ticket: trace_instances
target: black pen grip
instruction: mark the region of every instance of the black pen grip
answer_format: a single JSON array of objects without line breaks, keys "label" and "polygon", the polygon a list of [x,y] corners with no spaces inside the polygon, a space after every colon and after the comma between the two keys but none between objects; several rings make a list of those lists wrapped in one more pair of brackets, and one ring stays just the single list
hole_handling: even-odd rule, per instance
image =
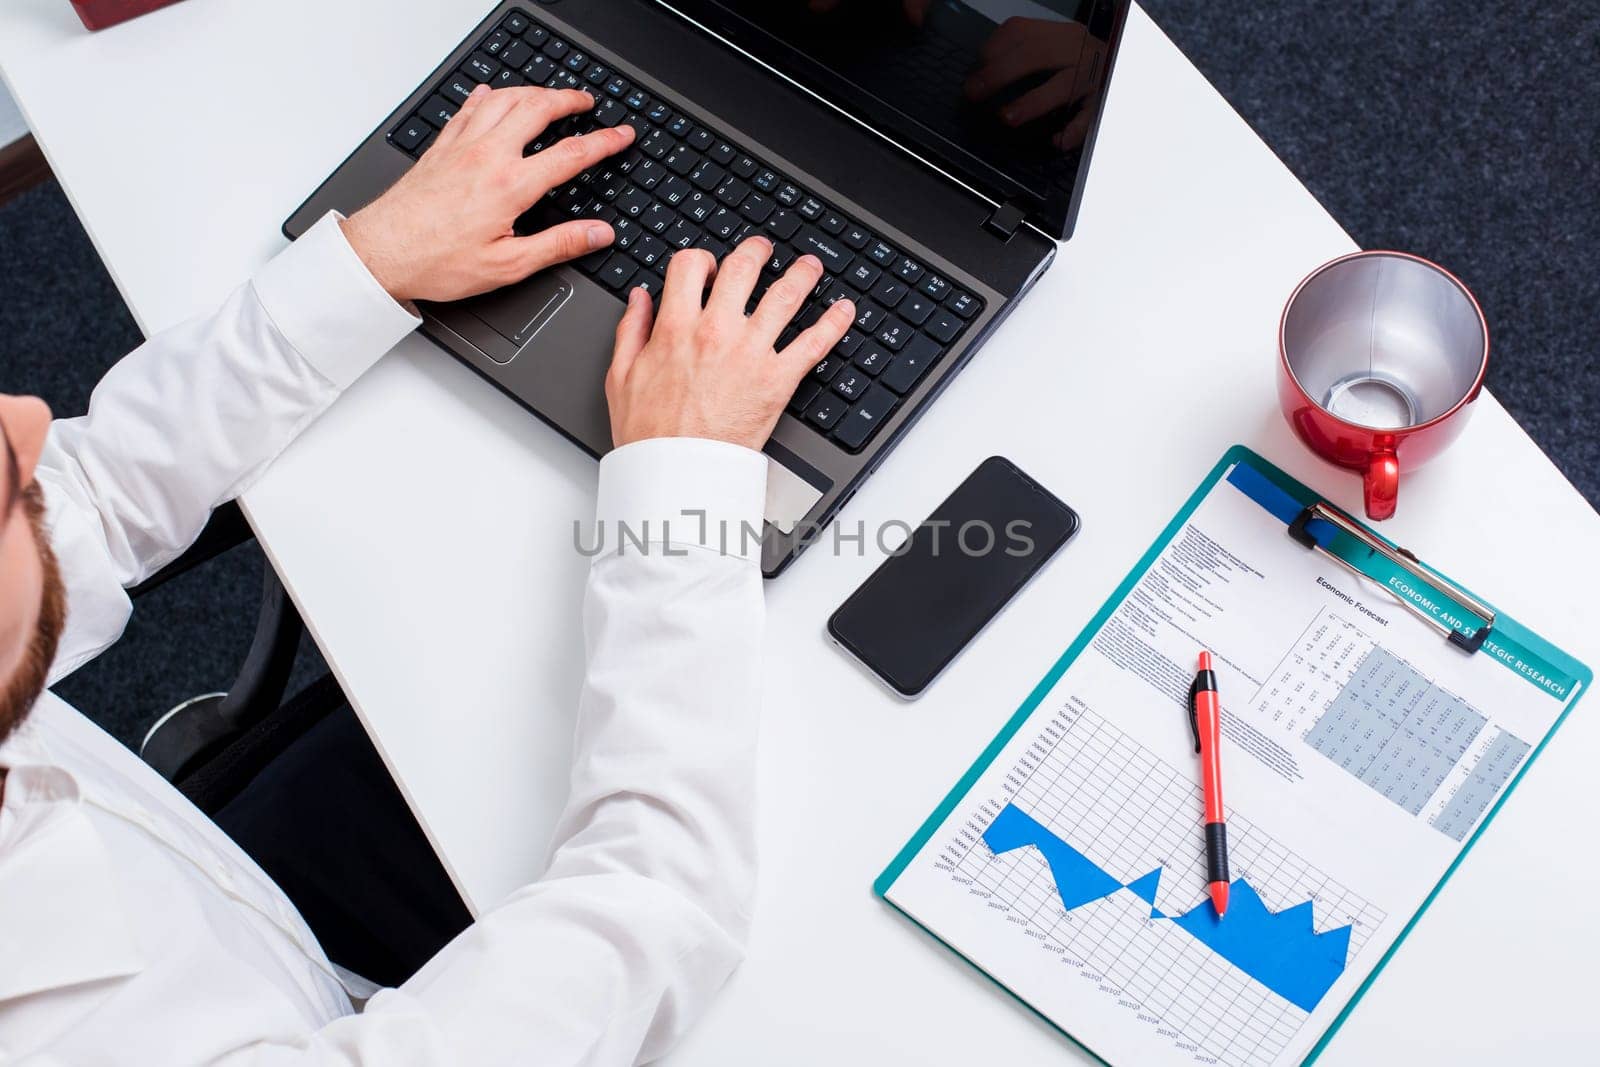
[{"label": "black pen grip", "polygon": [[1230,882],[1228,863],[1226,837],[1226,824],[1221,822],[1209,822],[1205,824],[1207,883],[1221,882],[1226,883]]}]

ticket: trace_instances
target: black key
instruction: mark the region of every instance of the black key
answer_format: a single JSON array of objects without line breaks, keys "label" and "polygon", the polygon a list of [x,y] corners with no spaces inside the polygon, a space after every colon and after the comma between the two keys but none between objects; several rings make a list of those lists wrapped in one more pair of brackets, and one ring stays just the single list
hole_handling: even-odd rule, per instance
[{"label": "black key", "polygon": [[911,339],[880,376],[880,381],[900,395],[904,395],[913,389],[942,351],[937,343],[922,335],[913,335]]},{"label": "black key", "polygon": [[657,197],[670,206],[677,207],[695,190],[685,180],[674,175],[669,177],[660,186]]},{"label": "black key", "polygon": [[670,107],[663,102],[657,100],[647,109],[646,114],[651,121],[661,125],[666,125],[672,118],[673,113]]},{"label": "black key", "polygon": [[602,282],[614,291],[621,291],[637,272],[636,264],[626,255],[619,252],[611,255],[602,266],[596,276]]},{"label": "black key", "polygon": [[860,350],[863,340],[863,334],[853,329],[849,329],[834,346],[832,352],[842,358],[848,359]]},{"label": "black key", "polygon": [[785,183],[774,194],[780,203],[787,207],[793,207],[801,200],[803,195],[799,189],[791,183]]},{"label": "black key", "polygon": [[667,255],[669,251],[667,244],[656,237],[646,234],[633,244],[628,253],[643,266],[652,266],[658,259]]},{"label": "black key", "polygon": [[391,141],[406,151],[414,151],[434,133],[433,128],[426,120],[419,116],[412,116],[391,134]]},{"label": "black key", "polygon": [[644,117],[634,112],[629,112],[628,116],[623,122],[634,129],[636,142],[648,135],[652,128]]},{"label": "black key", "polygon": [[786,241],[792,238],[801,225],[801,220],[793,213],[787,210],[780,209],[773,213],[765,225],[770,234],[775,240]]},{"label": "black key", "polygon": [[484,51],[491,55],[497,55],[514,40],[511,34],[498,30],[485,41],[482,47]]},{"label": "black key", "polygon": [[895,265],[894,272],[898,277],[909,284],[913,284],[919,280],[925,271],[919,263],[902,256]]},{"label": "black key", "polygon": [[652,130],[639,145],[640,150],[653,159],[660,160],[668,154],[674,146],[672,139],[660,130]]},{"label": "black key", "polygon": [[817,396],[821,391],[823,387],[821,383],[808,379],[803,379],[795,392],[788,405],[788,409],[791,413],[800,414]]},{"label": "black key", "polygon": [[458,104],[445,99],[438,94],[434,94],[425,102],[420,113],[427,121],[437,128],[442,128],[455,113],[458,109]]},{"label": "black key", "polygon": [[[933,302],[919,291],[908,295],[895,309],[897,314],[913,326],[922,325],[933,311],[935,306]],[[949,337],[939,339],[949,341]]]},{"label": "black key", "polygon": [[672,210],[662,203],[654,202],[640,215],[640,222],[645,228],[658,235],[664,233],[677,221],[677,217]]},{"label": "black key", "polygon": [[542,27],[535,25],[531,25],[523,34],[523,39],[536,47],[542,46],[549,37],[548,31]]},{"label": "black key", "polygon": [[706,193],[695,190],[678,209],[696,223],[704,223],[718,207],[713,198]]},{"label": "black key", "polygon": [[648,93],[641,89],[634,88],[626,95],[624,102],[631,110],[644,111],[650,103],[651,99]]},{"label": "black key", "polygon": [[582,84],[576,75],[569,71],[558,69],[547,82],[547,87],[562,89],[580,89]]},{"label": "black key", "polygon": [[714,215],[706,222],[706,231],[721,241],[730,241],[742,222],[737,213],[724,207],[718,209]]},{"label": "black key", "polygon": [[849,253],[842,245],[828,238],[814,227],[805,226],[794,239],[794,243],[802,254],[807,253],[813,254],[821,260],[826,271],[835,274],[844,270],[849,264],[852,258]]},{"label": "black key", "polygon": [[583,53],[574,51],[569,54],[563,62],[568,69],[574,72],[581,72],[586,68],[589,62],[588,57]]},{"label": "black key", "polygon": [[893,316],[888,316],[879,328],[876,335],[877,340],[892,351],[899,351],[914,334],[912,328],[901,320]]},{"label": "black key", "polygon": [[[734,161],[737,154],[735,148],[725,142],[718,142],[708,153],[709,157],[722,166],[730,166]],[[748,178],[748,173],[739,177]],[[755,165],[751,163],[752,169]]]},{"label": "black key", "polygon": [[753,179],[753,184],[762,191],[770,193],[774,191],[780,182],[779,177],[773,172],[769,170],[764,170]]},{"label": "black key", "polygon": [[615,206],[624,217],[637,218],[654,203],[646,193],[635,187],[630,186],[617,200]]},{"label": "black key", "polygon": [[790,246],[782,244],[775,244],[772,255],[765,265],[764,270],[774,275],[780,274],[787,269],[797,255]]},{"label": "black key", "polygon": [[851,400],[858,399],[871,383],[870,377],[861,371],[848,367],[830,382],[830,388],[844,398]]},{"label": "black key", "polygon": [[771,199],[758,192],[751,192],[740,206],[741,213],[752,222],[758,225],[766,222],[776,208]]},{"label": "black key", "polygon": [[856,326],[868,335],[874,334],[879,326],[888,318],[887,312],[880,306],[869,300],[860,300],[856,302],[857,309]]},{"label": "black key", "polygon": [[626,186],[627,178],[614,166],[605,166],[597,175],[592,185],[593,190],[598,198],[609,203],[615,200]]},{"label": "black key", "polygon": [[837,424],[833,434],[835,440],[850,450],[860,449],[880,427],[892,411],[897,401],[894,394],[881,386],[873,385]]},{"label": "black key", "polygon": [[897,256],[893,248],[881,241],[873,242],[868,254],[874,262],[881,266],[887,267],[894,262]]},{"label": "black key", "polygon": [[694,129],[686,138],[686,142],[698,152],[706,152],[712,147],[715,141],[714,135],[703,127]]},{"label": "black key", "polygon": [[665,159],[666,166],[678,175],[688,175],[693,172],[701,161],[699,154],[683,145],[676,145]]},{"label": "black key", "polygon": [[512,68],[520,68],[529,62],[535,54],[535,48],[520,40],[513,42],[501,51],[498,57],[500,61]]},{"label": "black key", "polygon": [[660,296],[664,284],[660,275],[650,271],[640,271],[633,280],[632,287],[645,289],[653,300]]},{"label": "black key", "polygon": [[605,85],[604,92],[613,98],[620,99],[626,97],[632,88],[629,82],[620,76],[614,76]]},{"label": "black key", "polygon": [[729,175],[716,187],[715,196],[724,203],[733,207],[739,207],[751,192],[749,185]]},{"label": "black key", "polygon": [[526,84],[524,79],[514,70],[508,67],[500,70],[488,84],[493,88],[498,89],[520,86]]},{"label": "black key", "polygon": [[628,114],[626,108],[615,100],[608,98],[603,98],[593,111],[594,118],[598,125],[609,128],[617,126],[624,121]]},{"label": "black key", "polygon": [[842,217],[833,212],[829,211],[824,213],[817,225],[826,233],[837,236],[841,235],[846,225]]},{"label": "black key", "polygon": [[881,346],[875,343],[870,343],[860,347],[854,357],[855,365],[868,374],[875,376],[879,374],[894,357]]},{"label": "black key", "polygon": [[972,295],[960,290],[955,290],[944,301],[946,307],[964,320],[972,317],[978,309],[978,301]]},{"label": "black key", "polygon": [[461,71],[481,83],[490,81],[501,69],[501,65],[494,59],[480,52],[473,52],[461,66]]},{"label": "black key", "polygon": [[807,221],[817,221],[824,213],[825,207],[820,201],[813,197],[806,197],[800,204],[797,210]]},{"label": "black key", "polygon": [[682,115],[677,115],[669,122],[665,124],[667,131],[675,137],[681,138],[687,136],[693,127],[691,120]]},{"label": "black key", "polygon": [[522,75],[534,84],[544,84],[556,70],[554,63],[544,55],[538,55],[526,63],[521,69]]},{"label": "black key", "polygon": [[823,392],[807,409],[804,416],[807,421],[824,430],[828,430],[835,426],[843,415],[849,403],[831,392]]},{"label": "black key", "polygon": [[841,235],[841,239],[852,249],[858,251],[862,250],[872,238],[869,232],[857,226],[847,225],[844,231]]},{"label": "black key", "polygon": [[475,82],[471,79],[462,75],[457,75],[447,80],[441,91],[441,95],[458,105],[463,104],[476,86]]},{"label": "black key", "polygon": [[666,243],[676,248],[690,248],[699,235],[700,231],[686,220],[681,218],[662,236]]},{"label": "black key", "polygon": [[863,293],[870,291],[881,275],[881,270],[866,260],[857,258],[844,273],[844,279],[853,287]]},{"label": "black key", "polygon": [[645,158],[631,171],[631,178],[639,187],[648,190],[653,190],[662,179],[671,177],[662,166],[653,159]]},{"label": "black key", "polygon": [[[690,174],[690,181],[699,188],[706,191],[711,191],[716,189],[726,175],[726,170],[707,160],[700,158]],[[670,156],[667,165],[672,165]]]},{"label": "black key", "polygon": [[844,367],[848,361],[840,356],[828,355],[817,363],[810,374],[810,377],[820,383],[825,384],[831,381]]},{"label": "black key", "polygon": [[874,289],[872,294],[878,302],[889,308],[895,308],[904,297],[907,291],[907,286],[897,281],[892,276],[883,278]]},{"label": "black key", "polygon": [[754,160],[747,156],[740,156],[731,163],[730,169],[734,175],[744,180],[750,180],[756,173],[758,166]]},{"label": "black key", "polygon": [[507,33],[514,36],[524,33],[528,28],[530,23],[526,16],[518,13],[511,13],[501,25],[501,29]]},{"label": "black key", "polygon": [[551,37],[546,40],[542,50],[545,55],[554,60],[562,60],[569,50],[568,44],[558,38]]},{"label": "black key", "polygon": [[604,247],[579,258],[575,263],[578,268],[590,276],[596,274],[613,252],[610,247]]},{"label": "black key", "polygon": [[617,249],[627,250],[643,236],[644,232],[637,222],[627,217],[620,217],[611,223],[616,237],[612,246]]},{"label": "black key", "polygon": [[609,69],[596,63],[584,75],[584,80],[591,85],[602,86],[612,77]]},{"label": "black key", "polygon": [[938,340],[944,342],[952,341],[961,331],[965,325],[963,321],[950,313],[947,309],[941,309],[930,318],[923,329]]},{"label": "black key", "polygon": [[840,283],[835,282],[828,288],[820,299],[818,307],[823,310],[842,300],[849,300],[854,301],[858,295],[848,287]]},{"label": "black key", "polygon": [[920,291],[936,302],[944,299],[950,288],[949,283],[937,275],[931,273],[924,276],[918,287]]},{"label": "black key", "polygon": [[717,260],[723,259],[729,253],[729,245],[708,233],[702,233],[693,246],[710,251]]}]

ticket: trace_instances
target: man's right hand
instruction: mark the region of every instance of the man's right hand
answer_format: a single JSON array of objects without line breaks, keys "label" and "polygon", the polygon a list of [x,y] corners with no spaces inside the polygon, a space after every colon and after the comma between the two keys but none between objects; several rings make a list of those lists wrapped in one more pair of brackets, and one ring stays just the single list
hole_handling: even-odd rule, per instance
[{"label": "man's right hand", "polygon": [[[751,315],[744,311],[773,247],[765,237],[750,237],[718,266],[711,253],[693,248],[674,253],[669,263],[657,313],[645,289],[631,290],[627,310],[618,327],[613,362],[605,383],[615,446],[661,436],[710,438],[760,450],[802,378],[834,347],[856,318],[852,301],[839,300],[781,351],[774,350],[777,340],[823,275],[822,263],[810,254],[799,258],[767,290]],[[709,296],[704,290],[714,276]]]}]

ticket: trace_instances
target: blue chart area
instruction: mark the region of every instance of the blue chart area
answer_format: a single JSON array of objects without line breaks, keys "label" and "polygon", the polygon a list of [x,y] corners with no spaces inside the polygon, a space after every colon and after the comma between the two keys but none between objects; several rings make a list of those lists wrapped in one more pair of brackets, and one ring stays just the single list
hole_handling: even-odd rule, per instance
[{"label": "blue chart area", "polygon": [[1381,925],[1386,914],[1253,823],[1246,812],[1230,810],[1229,837],[1233,886],[1229,914],[1218,922],[1207,899],[1200,831],[1202,804],[1193,768],[1168,764],[1071,697],[1046,723],[1005,777],[1006,793],[982,804],[942,851],[938,866],[960,885],[983,896],[995,938],[1012,938],[1060,966],[1062,981],[1080,983],[1110,1011],[1126,1012],[1185,1057],[1231,1064],[1272,1064],[1280,1061],[1315,1010]]},{"label": "blue chart area", "polygon": [[1305,1011],[1312,1011],[1343,972],[1352,928],[1347,925],[1320,933],[1313,931],[1313,903],[1308,900],[1280,913],[1272,913],[1245,879],[1234,881],[1227,918],[1220,921],[1207,900],[1178,915],[1166,915],[1154,906],[1162,870],[1159,866],[1131,882],[1125,884],[1014,805],[1006,805],[983,834],[984,842],[998,855],[1023,847],[1036,847],[1048,865],[1063,906],[1069,912],[1126,888],[1151,906],[1150,918],[1169,920],[1255,980]]}]

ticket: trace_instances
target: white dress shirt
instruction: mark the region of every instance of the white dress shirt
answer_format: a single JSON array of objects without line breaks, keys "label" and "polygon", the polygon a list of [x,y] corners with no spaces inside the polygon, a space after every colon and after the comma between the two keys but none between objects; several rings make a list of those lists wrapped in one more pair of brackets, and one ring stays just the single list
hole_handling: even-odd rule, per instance
[{"label": "white dress shirt", "polygon": [[[153,1064],[623,1064],[662,1056],[691,1024],[740,959],[754,886],[753,795],[762,599],[758,560],[717,546],[717,530],[761,522],[766,466],[759,453],[712,441],[658,440],[623,447],[601,462],[598,514],[605,530],[649,521],[650,552],[611,536],[591,567],[584,608],[587,661],[568,802],[545,875],[488,911],[403,986],[378,992],[356,1013],[347,989],[290,902],[253,862],[169,784],[74,709],[47,692],[0,750],[6,776],[0,812],[0,1061],[34,1065]],[[417,324],[371,279],[330,215],[234,293],[217,313],[156,336],[117,365],[96,389],[87,416],[55,423],[38,470],[68,594],[69,617],[52,677],[57,680],[115,641],[132,611],[125,589],[182,553],[216,505],[237,495],[350,383]],[[705,513],[705,520],[662,523],[686,510]]]}]

